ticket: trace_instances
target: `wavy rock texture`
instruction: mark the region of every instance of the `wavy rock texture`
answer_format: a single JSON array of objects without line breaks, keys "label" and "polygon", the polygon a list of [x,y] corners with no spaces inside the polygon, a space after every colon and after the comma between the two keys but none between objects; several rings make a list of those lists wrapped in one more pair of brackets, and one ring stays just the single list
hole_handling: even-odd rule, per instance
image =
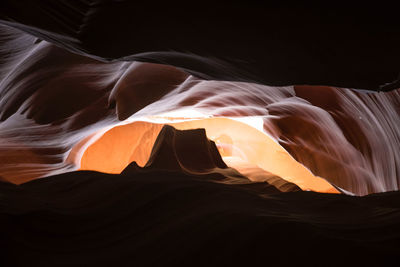
[{"label": "wavy rock texture", "polygon": [[360,93],[346,89],[327,87],[300,86],[272,87],[253,83],[237,82],[208,81],[197,78],[171,66],[133,62],[123,62],[105,63],[71,53],[18,31],[2,26],[2,50],[5,55],[1,69],[2,74],[0,109],[1,166],[0,172],[3,179],[17,184],[35,178],[77,169],[80,155],[90,142],[81,143],[81,150],[74,151],[75,156],[69,156],[71,148],[89,136],[98,135],[117,124],[119,120],[140,118],[189,107],[207,115],[218,116],[260,116],[264,122],[264,130],[285,148],[289,153],[313,172],[346,192],[361,195],[398,189],[398,174],[399,123],[399,94],[397,90],[387,93]]},{"label": "wavy rock texture", "polygon": [[[346,6],[344,15],[331,10],[288,9],[271,5],[272,11],[235,2],[209,5],[203,2],[186,12],[167,1],[156,9],[153,2],[94,0],[63,1],[55,0],[3,0],[0,6],[0,57],[0,220],[0,264],[6,266],[224,266],[228,265],[261,266],[328,265],[377,266],[397,264],[400,248],[400,219],[399,192],[385,192],[399,189],[400,98],[397,81],[400,39],[397,30],[395,9],[379,19],[374,14],[381,11],[374,2],[373,13]],[[147,121],[166,113],[191,109],[207,117],[256,117],[262,121],[262,131],[316,175],[325,179],[345,194],[325,194],[301,191],[299,187],[254,165],[242,165],[236,170],[226,165],[213,142],[207,139],[203,129],[180,131],[165,125],[156,139],[157,131],[148,131],[156,141],[150,153],[131,163],[118,175],[79,170],[84,152],[108,130],[118,125]],[[396,89],[386,93],[364,92],[364,88],[373,91]],[[379,23],[386,25],[383,32],[373,27]],[[248,20],[238,19],[250,14]],[[363,89],[353,90],[335,86]]]}]

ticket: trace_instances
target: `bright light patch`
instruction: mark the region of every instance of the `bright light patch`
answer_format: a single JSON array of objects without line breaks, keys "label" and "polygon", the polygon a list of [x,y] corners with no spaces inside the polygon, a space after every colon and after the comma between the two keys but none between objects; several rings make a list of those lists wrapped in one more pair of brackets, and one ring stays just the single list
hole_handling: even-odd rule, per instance
[{"label": "bright light patch", "polygon": [[[207,115],[199,111],[194,109],[184,108],[185,109],[181,109],[164,113],[157,115],[142,117],[136,120],[151,122],[154,123],[163,123],[167,124],[172,122],[173,123],[192,120],[196,120],[209,118],[213,117],[211,115]],[[130,121],[132,122],[135,121],[135,120]]]},{"label": "bright light patch", "polygon": [[246,117],[231,117],[230,119],[238,121],[248,125],[258,130],[263,133],[264,133],[264,122],[262,117],[258,116],[248,116]]}]

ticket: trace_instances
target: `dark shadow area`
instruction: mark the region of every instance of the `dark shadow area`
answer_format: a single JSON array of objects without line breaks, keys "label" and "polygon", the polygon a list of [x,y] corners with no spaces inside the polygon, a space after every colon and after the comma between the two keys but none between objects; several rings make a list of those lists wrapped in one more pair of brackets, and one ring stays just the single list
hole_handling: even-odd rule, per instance
[{"label": "dark shadow area", "polygon": [[97,0],[73,1],[3,0],[0,6],[0,18],[4,22],[78,53],[95,56],[104,60],[111,60],[121,58],[174,65],[203,78],[222,80],[252,81],[272,85],[287,85],[300,84],[323,85],[375,90],[391,90],[399,87],[396,82],[400,68],[400,34],[397,9],[387,5],[365,2],[361,5],[351,4],[319,4],[315,5],[251,2],[253,3],[203,1],[197,5],[188,6],[172,1],[155,4],[151,2]]}]

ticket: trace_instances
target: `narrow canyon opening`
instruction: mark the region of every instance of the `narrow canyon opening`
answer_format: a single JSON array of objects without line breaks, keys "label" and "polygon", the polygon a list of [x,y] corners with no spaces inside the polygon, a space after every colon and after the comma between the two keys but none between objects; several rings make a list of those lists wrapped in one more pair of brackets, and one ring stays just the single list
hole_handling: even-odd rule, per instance
[{"label": "narrow canyon opening", "polygon": [[[223,160],[228,166],[235,169],[252,181],[259,182],[265,181],[266,177],[273,175],[295,184],[303,190],[308,190],[327,193],[340,193],[337,189],[324,179],[315,175],[303,165],[295,160],[288,152],[271,137],[263,131],[263,121],[261,117],[238,117],[234,118],[218,117],[189,118],[184,113],[179,116],[168,117],[164,116],[156,116],[131,122],[123,125],[119,125],[97,135],[88,137],[73,148],[70,154],[75,156],[75,164],[79,166],[79,170],[91,170],[114,174],[121,173],[131,162],[135,162],[141,167],[146,165],[157,137],[164,125],[168,124],[179,130],[184,130],[204,128],[208,139],[214,141]],[[188,151],[188,153],[196,153],[196,151]]]}]

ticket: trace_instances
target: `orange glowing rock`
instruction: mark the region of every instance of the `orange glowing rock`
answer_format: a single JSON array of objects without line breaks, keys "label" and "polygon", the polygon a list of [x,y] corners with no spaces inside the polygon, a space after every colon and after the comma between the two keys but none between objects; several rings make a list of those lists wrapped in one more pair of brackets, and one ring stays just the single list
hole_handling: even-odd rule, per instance
[{"label": "orange glowing rock", "polygon": [[[202,128],[206,130],[207,137],[215,142],[221,155],[228,166],[233,167],[253,181],[263,181],[266,175],[270,174],[278,176],[297,185],[304,190],[309,190],[321,192],[338,193],[336,189],[324,179],[314,175],[305,167],[294,159],[289,153],[264,132],[243,122],[246,118],[241,118],[240,121],[227,118],[208,118],[168,123],[180,130]],[[129,124],[115,127],[108,131],[85,150],[80,165],[80,170],[94,170],[109,173],[120,173],[131,161],[136,161],[139,166],[144,166],[149,158],[152,148],[157,137],[164,124],[160,124],[142,121],[138,121]]]}]

